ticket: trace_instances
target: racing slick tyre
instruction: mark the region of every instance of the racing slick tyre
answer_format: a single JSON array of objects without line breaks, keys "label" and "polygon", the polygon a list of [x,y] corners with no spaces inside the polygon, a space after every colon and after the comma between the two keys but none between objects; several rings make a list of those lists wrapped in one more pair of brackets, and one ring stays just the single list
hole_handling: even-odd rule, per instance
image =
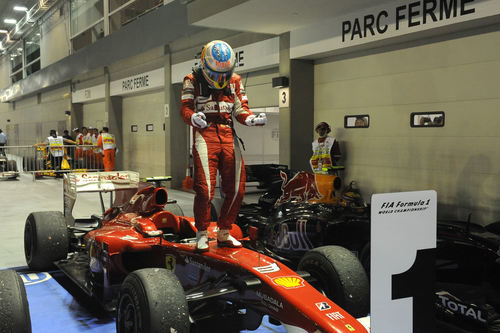
[{"label": "racing slick tyre", "polygon": [[29,308],[25,287],[22,280],[15,270],[2,270],[0,273],[0,332],[6,332],[27,333],[31,332],[31,324]]},{"label": "racing slick tyre", "polygon": [[322,246],[314,249],[306,253],[301,259],[298,265],[298,271],[306,271],[315,279],[311,284],[320,291],[324,292],[326,296],[344,309],[356,318],[366,316],[369,311],[369,282],[366,274],[361,264],[355,255],[348,250],[340,246]]},{"label": "racing slick tyre", "polygon": [[62,213],[58,211],[48,211],[44,212],[34,212],[29,215],[25,223],[24,238],[24,248],[26,261],[30,269],[37,271],[43,271],[53,268],[53,262],[66,258],[69,250],[69,237],[65,219]]},{"label": "racing slick tyre", "polygon": [[173,272],[166,269],[156,268],[145,268],[130,273],[125,279],[121,286],[118,300],[116,323],[117,333],[129,333],[166,332],[189,333],[190,329],[189,311],[184,290],[179,281]]},{"label": "racing slick tyre", "polygon": [[175,203],[168,203],[164,206],[164,210],[172,213],[177,216],[184,216],[184,213],[182,209],[179,204]]}]

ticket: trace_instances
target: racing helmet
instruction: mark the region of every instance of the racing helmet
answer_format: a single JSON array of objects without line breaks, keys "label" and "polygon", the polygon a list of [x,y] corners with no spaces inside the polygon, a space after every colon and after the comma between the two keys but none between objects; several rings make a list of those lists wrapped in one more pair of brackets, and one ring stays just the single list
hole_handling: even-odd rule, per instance
[{"label": "racing helmet", "polygon": [[315,131],[318,131],[320,129],[326,129],[327,134],[331,132],[331,129],[329,124],[325,122],[321,122],[317,124],[315,128]]},{"label": "racing helmet", "polygon": [[235,59],[235,55],[233,50],[229,44],[220,40],[214,40],[205,45],[201,54],[201,67],[203,75],[210,87],[214,89],[220,90],[225,88],[230,80],[233,72],[236,60]]}]

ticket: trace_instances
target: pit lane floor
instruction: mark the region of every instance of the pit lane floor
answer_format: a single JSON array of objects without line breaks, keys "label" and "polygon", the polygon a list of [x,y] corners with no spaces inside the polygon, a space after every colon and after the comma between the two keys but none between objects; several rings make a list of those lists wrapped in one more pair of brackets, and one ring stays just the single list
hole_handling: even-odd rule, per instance
[{"label": "pit lane floor", "polygon": [[[8,180],[0,182],[0,209],[2,217],[0,221],[0,227],[3,232],[3,236],[0,245],[0,269],[11,268],[17,270],[25,283],[30,310],[33,332],[65,332],[69,333],[84,332],[115,332],[115,320],[112,313],[107,313],[96,303],[87,297],[60,272],[29,272],[25,262],[23,241],[24,233],[24,224],[29,213],[39,211],[62,211],[62,179],[46,178],[34,182],[32,176],[22,174],[18,180]],[[74,217],[87,217],[94,213],[100,213],[100,203],[97,193],[84,193],[78,197],[73,213]],[[168,189],[169,198],[176,199],[183,210],[185,215],[192,216],[192,204],[194,195],[188,192]],[[269,323],[266,316],[258,330],[251,332],[273,332],[278,333],[287,332],[284,326],[276,326]]]}]

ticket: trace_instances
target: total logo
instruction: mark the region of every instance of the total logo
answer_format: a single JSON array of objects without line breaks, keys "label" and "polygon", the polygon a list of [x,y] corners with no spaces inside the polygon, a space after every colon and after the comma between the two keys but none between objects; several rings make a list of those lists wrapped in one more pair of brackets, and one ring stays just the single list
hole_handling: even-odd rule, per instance
[{"label": "total logo", "polygon": [[19,274],[23,282],[26,286],[41,283],[49,280],[52,278],[50,274],[45,272],[41,272],[37,273],[27,273]]},{"label": "total logo", "polygon": [[304,287],[304,280],[301,278],[297,276],[284,276],[280,277],[274,278],[272,280],[275,284],[283,287],[287,289],[292,289],[297,288]]}]

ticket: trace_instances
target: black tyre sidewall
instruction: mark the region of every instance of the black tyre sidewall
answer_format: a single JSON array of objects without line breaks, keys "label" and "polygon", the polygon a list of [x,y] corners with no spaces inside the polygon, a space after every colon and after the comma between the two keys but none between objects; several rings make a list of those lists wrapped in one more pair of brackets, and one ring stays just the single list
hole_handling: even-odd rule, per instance
[{"label": "black tyre sidewall", "polygon": [[189,333],[190,328],[189,317],[189,312],[184,291],[177,277],[169,270],[157,268],[147,268],[132,272],[126,278],[121,286],[117,311],[116,327],[118,333],[124,332],[123,327],[125,305],[129,305],[134,308],[137,327],[137,332],[170,332],[172,327],[177,333]]},{"label": "black tyre sidewall", "polygon": [[14,332],[18,333],[31,332],[31,324],[28,300],[24,284],[20,276],[14,270],[1,270],[0,275],[0,332]]},{"label": "black tyre sidewall", "polygon": [[361,317],[367,315],[369,308],[369,283],[365,272],[357,257],[351,251],[339,246],[324,246],[312,250],[305,254],[300,261],[298,267],[298,271],[305,271],[311,274],[318,281],[312,284],[319,290],[325,293],[327,297],[333,301],[355,317]]},{"label": "black tyre sidewall", "polygon": [[54,210],[53,212],[34,212],[29,215],[26,221],[24,238],[25,256],[28,265],[32,270],[43,271],[53,268],[53,262],[59,260],[66,258],[69,248],[69,241],[66,223],[63,214]]}]

